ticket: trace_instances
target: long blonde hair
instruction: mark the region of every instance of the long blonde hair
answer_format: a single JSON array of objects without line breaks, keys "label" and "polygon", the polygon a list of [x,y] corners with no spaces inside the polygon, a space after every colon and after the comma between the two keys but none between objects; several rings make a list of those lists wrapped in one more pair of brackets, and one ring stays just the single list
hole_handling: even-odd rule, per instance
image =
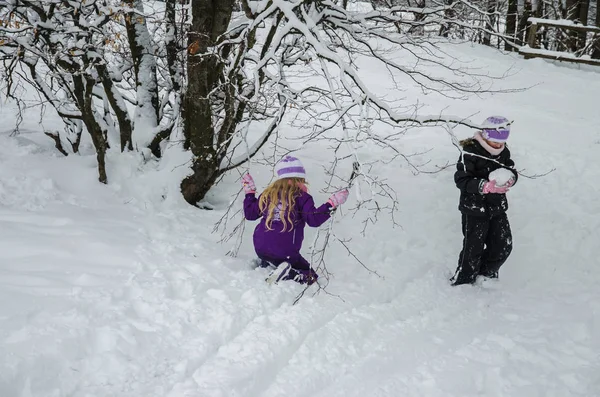
[{"label": "long blonde hair", "polygon": [[282,232],[287,230],[289,224],[289,230],[293,230],[292,210],[296,202],[296,198],[302,194],[302,190],[301,186],[306,183],[304,178],[291,177],[293,178],[283,178],[275,181],[264,190],[260,197],[259,204],[259,208],[262,214],[266,211],[267,215],[265,224],[268,230],[272,230],[272,225],[277,209],[279,212],[279,216],[284,226]]}]

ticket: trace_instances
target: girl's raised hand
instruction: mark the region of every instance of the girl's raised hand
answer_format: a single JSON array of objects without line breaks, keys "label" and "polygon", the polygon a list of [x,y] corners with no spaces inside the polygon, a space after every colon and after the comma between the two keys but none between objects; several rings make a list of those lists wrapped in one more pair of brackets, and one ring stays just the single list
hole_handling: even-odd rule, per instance
[{"label": "girl's raised hand", "polygon": [[252,194],[256,193],[256,187],[255,183],[253,179],[249,173],[247,173],[242,177],[241,181],[243,189],[246,195],[247,194]]},{"label": "girl's raised hand", "polygon": [[347,189],[343,189],[343,190],[337,192],[332,195],[328,201],[328,202],[332,207],[333,209],[337,208],[341,204],[345,203],[348,197],[349,193]]}]

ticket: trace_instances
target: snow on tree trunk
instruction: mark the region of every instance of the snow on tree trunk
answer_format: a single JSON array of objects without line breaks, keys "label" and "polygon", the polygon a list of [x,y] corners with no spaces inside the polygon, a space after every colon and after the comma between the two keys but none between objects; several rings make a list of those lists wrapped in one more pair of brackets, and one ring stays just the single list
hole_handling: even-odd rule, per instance
[{"label": "snow on tree trunk", "polygon": [[159,102],[157,76],[157,66],[155,57],[154,44],[149,32],[144,14],[143,0],[127,0],[128,5],[137,11],[137,13],[132,12],[127,14],[125,18],[127,34],[133,62],[136,85],[136,95],[137,103],[134,114],[133,129],[133,135],[138,147],[147,147],[152,141],[157,132],[157,128],[159,120]]},{"label": "snow on tree trunk", "polygon": [[172,92],[174,100],[172,108],[175,118],[171,123],[161,129],[154,137],[148,147],[156,158],[162,157],[161,143],[166,140],[170,136],[178,116],[181,110],[181,103],[182,75],[183,65],[180,54],[179,47],[182,37],[177,25],[177,2],[180,0],[166,0],[165,5],[165,28],[164,43],[166,55],[166,64],[169,74],[169,82],[168,93],[164,95],[168,98]]},{"label": "snow on tree trunk", "polygon": [[103,86],[106,97],[116,115],[119,126],[120,136],[121,151],[126,151],[124,149],[133,150],[132,141],[132,123],[125,103],[119,91],[115,86],[110,76],[106,65],[102,64],[97,64],[96,69],[100,80]]},{"label": "snow on tree trunk", "polygon": [[171,80],[172,87],[175,92],[179,92],[181,88],[181,71],[178,64],[178,54],[177,41],[179,32],[177,28],[176,13],[176,0],[167,0],[165,7],[165,19],[166,23],[165,44],[167,55],[167,63]]}]

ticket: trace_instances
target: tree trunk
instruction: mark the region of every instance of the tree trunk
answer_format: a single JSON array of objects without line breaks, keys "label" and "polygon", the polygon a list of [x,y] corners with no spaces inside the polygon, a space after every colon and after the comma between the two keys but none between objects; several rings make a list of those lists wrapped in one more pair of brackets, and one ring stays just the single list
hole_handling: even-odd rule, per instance
[{"label": "tree trunk", "polygon": [[[414,16],[414,21],[419,25],[414,25],[409,29],[409,33],[419,36],[423,36],[425,33],[424,25],[423,24],[426,18],[426,15],[420,12],[413,12]],[[426,8],[426,0],[416,0],[416,7],[422,9]]]},{"label": "tree trunk", "polygon": [[55,147],[59,152],[65,156],[66,156],[70,155],[64,150],[61,139],[60,134],[58,131],[54,132],[50,132],[46,131],[45,134],[46,135],[52,139],[55,143]]},{"label": "tree trunk", "polygon": [[[82,122],[79,120],[65,119],[65,125],[66,123],[65,130],[67,131],[68,135],[66,139],[70,143],[73,153],[79,153],[79,149],[83,130]],[[74,141],[69,137],[74,136]]]},{"label": "tree trunk", "polygon": [[[133,129],[141,132],[139,133],[147,136],[149,131],[155,132],[159,122],[159,103],[156,60],[154,53],[154,44],[150,35],[145,18],[141,15],[144,11],[143,2],[140,0],[127,0],[127,4],[132,8],[138,10],[140,14],[132,12],[126,15],[126,29],[133,62],[136,84],[136,90],[137,104],[134,116]],[[143,141],[144,146],[149,145],[153,137]]]},{"label": "tree trunk", "polygon": [[122,153],[126,149],[133,151],[132,140],[132,124],[124,101],[121,97],[118,89],[116,89],[105,64],[97,64],[96,68],[100,80],[103,86],[106,96],[111,107],[115,113],[119,125],[121,149]]},{"label": "tree trunk", "polygon": [[[444,11],[444,17],[445,21],[441,24],[440,28],[439,35],[443,37],[449,37],[450,29],[450,21],[456,17],[456,11],[453,9],[448,9]],[[451,7],[454,1],[455,0],[445,0],[444,2],[446,6]]]},{"label": "tree trunk", "polygon": [[[538,48],[548,49],[547,40],[547,29],[537,29],[536,40],[539,44]],[[534,12],[534,17],[539,18],[545,18],[544,2],[541,0],[536,0],[534,9],[533,14]]]},{"label": "tree trunk", "polygon": [[165,41],[167,56],[167,62],[169,69],[170,76],[173,89],[176,93],[179,93],[181,86],[181,75],[177,57],[178,49],[177,44],[179,31],[178,33],[176,14],[176,0],[167,0],[166,3],[165,18],[167,26],[166,30]]},{"label": "tree trunk", "polygon": [[528,20],[532,13],[532,5],[531,0],[525,0],[524,5],[523,15],[521,17],[519,21],[518,34],[517,43],[522,46],[527,40],[527,32]]},{"label": "tree trunk", "polygon": [[194,156],[192,167],[192,174],[184,179],[181,184],[182,195],[189,204],[196,205],[202,199],[212,186],[218,177],[220,163],[215,146],[216,135],[213,119],[211,101],[209,94],[218,85],[222,66],[217,55],[209,53],[209,47],[214,46],[220,35],[224,34],[230,22],[235,0],[197,0],[192,2],[192,24],[188,37],[187,69],[188,77],[188,85],[183,103],[185,148],[191,150]]},{"label": "tree trunk", "polygon": [[[584,25],[588,25],[589,9],[590,0],[579,0],[579,21]],[[578,35],[578,49],[582,49],[585,48],[587,40],[587,32],[581,30]]]},{"label": "tree trunk", "polygon": [[[508,0],[508,7],[506,21],[506,35],[514,39],[516,35],[517,24],[518,12],[518,0]],[[512,45],[505,41],[505,51],[515,51],[515,49]]]},{"label": "tree trunk", "polygon": [[[579,0],[566,0],[566,18],[577,23],[579,19],[580,9],[580,4]],[[567,33],[567,47],[568,51],[572,52],[576,52],[578,48],[577,40],[578,36],[577,32],[570,29]]]},{"label": "tree trunk", "polygon": [[[592,58],[596,59],[600,59],[600,34],[595,34],[594,37],[595,41],[594,48],[592,54]],[[596,1],[596,18],[595,23],[597,27],[600,27],[600,1]]]},{"label": "tree trunk", "polygon": [[[182,85],[182,66],[178,55],[179,49],[179,45],[181,38],[177,23],[176,5],[179,0],[166,0],[165,5],[165,17],[166,31],[165,38],[166,58],[170,81],[170,89],[175,98],[174,113],[178,115],[181,103],[181,98],[180,93]],[[148,146],[154,156],[158,158],[162,157],[161,143],[165,140],[169,138],[175,124],[175,120],[156,134]]]},{"label": "tree trunk", "polygon": [[485,24],[486,32],[484,32],[483,40],[483,44],[489,46],[491,45],[491,33],[495,30],[496,18],[497,0],[488,0],[487,7],[487,14],[485,17]]},{"label": "tree trunk", "polygon": [[100,125],[97,121],[93,101],[93,89],[96,83],[95,80],[88,76],[85,77],[74,74],[73,79],[75,90],[74,94],[77,98],[82,115],[82,120],[92,139],[93,144],[96,150],[99,176],[99,182],[107,184],[107,179],[105,157],[108,147],[105,134]]}]

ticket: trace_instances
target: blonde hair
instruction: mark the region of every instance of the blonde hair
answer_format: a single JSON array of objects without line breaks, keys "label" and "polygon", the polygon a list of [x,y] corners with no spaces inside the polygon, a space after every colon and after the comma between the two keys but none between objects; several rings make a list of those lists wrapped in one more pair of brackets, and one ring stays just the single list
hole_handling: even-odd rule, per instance
[{"label": "blonde hair", "polygon": [[291,177],[293,178],[284,178],[277,180],[267,187],[261,195],[259,202],[259,208],[262,214],[266,211],[267,215],[265,224],[268,230],[272,230],[272,225],[277,208],[279,212],[280,219],[283,223],[283,231],[287,231],[288,224],[291,231],[293,227],[293,221],[291,217],[293,212],[292,209],[295,206],[296,200],[302,193],[301,184],[307,184],[304,178]]}]

